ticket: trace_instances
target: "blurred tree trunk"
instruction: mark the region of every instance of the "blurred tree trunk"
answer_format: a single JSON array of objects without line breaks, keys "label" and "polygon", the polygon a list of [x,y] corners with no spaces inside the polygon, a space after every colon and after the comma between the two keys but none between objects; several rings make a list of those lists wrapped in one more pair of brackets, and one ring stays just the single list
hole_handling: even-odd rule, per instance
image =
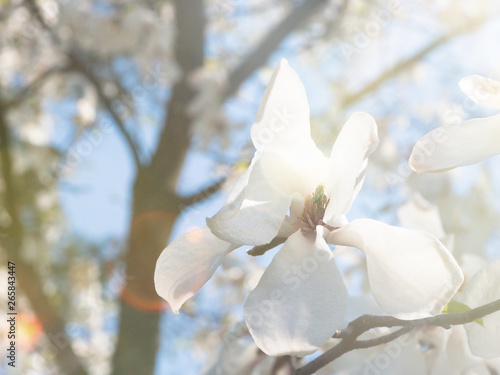
[{"label": "blurred tree trunk", "polygon": [[128,249],[126,257],[126,272],[125,283],[120,302],[121,308],[119,335],[114,358],[113,374],[119,375],[134,374],[154,374],[155,360],[159,342],[159,323],[162,301],[155,292],[153,279],[155,262],[168,241],[172,228],[178,216],[179,212],[175,197],[165,199],[165,195],[154,192],[158,185],[148,185],[148,179],[143,179],[138,176],[134,192],[133,220],[130,226]]},{"label": "blurred tree trunk", "polygon": [[154,289],[154,271],[156,260],[166,245],[174,224],[181,210],[181,203],[175,191],[179,174],[190,144],[189,119],[186,112],[186,107],[192,99],[194,94],[188,83],[188,78],[191,73],[203,66],[204,50],[204,9],[202,0],[176,0],[175,4],[177,25],[176,58],[182,72],[182,79],[174,86],[167,110],[167,116],[157,150],[149,166],[142,168],[138,171],[134,186],[132,219],[129,232],[128,251],[126,257],[126,284],[122,293],[119,335],[113,362],[113,375],[150,375],[154,373],[155,361],[159,343],[159,321],[161,300]]}]

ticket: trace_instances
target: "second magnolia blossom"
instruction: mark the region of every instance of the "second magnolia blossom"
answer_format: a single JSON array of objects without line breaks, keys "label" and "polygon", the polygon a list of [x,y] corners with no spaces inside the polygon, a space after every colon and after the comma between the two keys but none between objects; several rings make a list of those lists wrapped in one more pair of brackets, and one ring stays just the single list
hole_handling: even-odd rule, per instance
[{"label": "second magnolia blossom", "polygon": [[424,232],[394,227],[374,220],[360,219],[348,224],[346,216],[363,183],[368,157],[378,145],[377,127],[372,117],[364,113],[356,113],[349,118],[338,136],[329,158],[324,156],[310,137],[309,106],[304,88],[297,75],[283,59],[271,79],[260,106],[251,133],[256,152],[248,169],[238,180],[230,193],[227,201],[218,213],[207,221],[208,226],[187,233],[172,242],[159,257],[155,273],[155,284],[158,293],[169,302],[173,311],[177,313],[184,302],[200,289],[213,274],[226,254],[243,245],[265,245],[276,239],[285,242],[268,267],[257,286],[249,295],[245,304],[245,319],[250,332],[259,348],[269,355],[291,354],[301,356],[314,352],[330,338],[336,330],[343,327],[348,298],[343,279],[328,244],[357,247],[365,254],[370,285],[376,301],[385,312],[402,319],[422,318],[440,313],[463,282],[463,274],[451,254],[436,238]]}]

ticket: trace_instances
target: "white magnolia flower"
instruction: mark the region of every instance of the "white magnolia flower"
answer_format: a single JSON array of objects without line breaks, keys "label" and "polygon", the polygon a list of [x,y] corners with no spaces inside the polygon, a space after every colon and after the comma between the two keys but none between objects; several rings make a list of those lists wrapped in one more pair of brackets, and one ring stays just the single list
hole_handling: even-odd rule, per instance
[{"label": "white magnolia flower", "polygon": [[[500,114],[491,117],[471,119],[462,123],[436,128],[422,137],[415,146],[409,160],[410,167],[418,173],[445,171],[457,167],[469,165],[476,163],[500,153]],[[500,82],[474,75],[463,78],[459,84],[463,92],[467,95],[476,103],[487,108],[500,110]]]},{"label": "white magnolia flower", "polygon": [[437,239],[427,233],[394,227],[373,220],[361,219],[348,224],[345,216],[362,185],[368,157],[378,145],[377,127],[372,117],[364,113],[354,113],[343,127],[328,159],[319,151],[310,136],[309,108],[305,91],[296,73],[282,59],[265,93],[251,133],[256,152],[250,166],[236,183],[222,209],[207,221],[208,226],[185,234],[171,243],[158,258],[155,274],[155,284],[158,293],[169,302],[174,313],[210,278],[226,254],[242,245],[265,245],[277,238],[286,241],[264,273],[258,285],[249,295],[245,304],[245,319],[251,334],[259,348],[269,355],[292,354],[302,356],[312,353],[327,341],[337,329],[342,328],[347,305],[347,291],[328,244],[357,247],[366,255],[369,280],[374,297],[382,309],[393,316],[405,319],[421,318],[440,313],[463,282],[463,274],[450,253]]},{"label": "white magnolia flower", "polygon": [[[460,301],[472,309],[500,299],[500,260],[489,264],[476,273],[470,280],[461,296]],[[500,310],[482,318],[483,322],[482,326],[476,322],[469,323],[464,326],[467,333],[469,346],[473,354],[483,358],[491,358],[500,357]]]}]

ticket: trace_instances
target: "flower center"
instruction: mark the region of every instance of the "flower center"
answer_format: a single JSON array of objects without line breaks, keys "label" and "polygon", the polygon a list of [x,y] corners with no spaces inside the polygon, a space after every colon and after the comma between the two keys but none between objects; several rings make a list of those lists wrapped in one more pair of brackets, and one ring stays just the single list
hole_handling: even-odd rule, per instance
[{"label": "flower center", "polygon": [[334,228],[324,223],[323,220],[326,209],[330,200],[325,194],[325,190],[323,185],[319,185],[316,189],[314,193],[309,195],[306,197],[304,210],[302,214],[298,219],[302,233],[311,233],[316,231],[316,225],[322,225],[329,229],[329,230],[333,230]]}]

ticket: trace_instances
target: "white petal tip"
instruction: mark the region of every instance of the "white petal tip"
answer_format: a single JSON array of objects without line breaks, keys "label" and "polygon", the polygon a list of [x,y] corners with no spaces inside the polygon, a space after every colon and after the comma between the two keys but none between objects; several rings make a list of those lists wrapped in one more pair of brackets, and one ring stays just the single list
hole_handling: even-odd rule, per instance
[{"label": "white petal tip", "polygon": [[365,124],[366,128],[368,128],[370,132],[370,138],[369,140],[372,148],[378,147],[379,142],[377,125],[375,119],[369,114],[365,112],[357,111],[349,118],[354,120]]},{"label": "white petal tip", "polygon": [[500,82],[478,75],[471,75],[463,78],[459,81],[459,86],[464,93],[472,100],[476,103],[484,107],[494,109],[500,109]]},{"label": "white petal tip", "polygon": [[418,165],[419,164],[416,164],[411,155],[410,158],[408,162],[408,164],[411,170],[416,173],[419,174],[423,173],[423,170],[420,169]]},{"label": "white petal tip", "polygon": [[357,111],[352,114],[352,117],[356,116],[357,117],[363,117],[368,120],[375,122],[374,118],[369,114],[369,113],[361,111]]},{"label": "white petal tip", "polygon": [[171,305],[171,310],[175,315],[179,315],[179,310],[181,309],[177,308],[173,308]]},{"label": "white petal tip", "polygon": [[463,90],[465,86],[470,83],[470,82],[480,76],[476,75],[468,75],[470,76],[466,76],[461,79],[460,80],[458,84],[461,89]]},{"label": "white petal tip", "polygon": [[208,228],[209,228],[213,235],[213,228],[212,228],[214,221],[214,219],[212,218],[207,217],[205,221]]},{"label": "white petal tip", "polygon": [[172,311],[177,314],[184,303],[194,295],[213,275],[227,253],[235,248],[229,243],[221,240],[212,234],[208,227],[201,227],[185,233],[168,245],[160,255],[157,261],[154,276],[154,283],[157,294],[168,302]]}]

